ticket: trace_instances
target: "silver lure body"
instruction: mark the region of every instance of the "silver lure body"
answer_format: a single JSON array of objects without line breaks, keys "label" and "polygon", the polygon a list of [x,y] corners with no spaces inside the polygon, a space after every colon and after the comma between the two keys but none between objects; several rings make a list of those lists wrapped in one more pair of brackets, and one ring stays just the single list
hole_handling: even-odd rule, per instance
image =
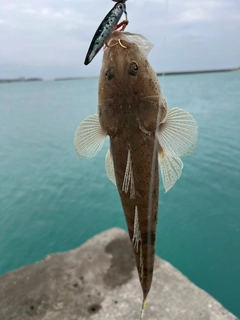
[{"label": "silver lure body", "polygon": [[118,1],[106,16],[103,20],[95,33],[90,45],[85,59],[84,64],[87,65],[91,62],[96,55],[103,46],[105,42],[108,37],[112,32],[116,26],[120,19],[123,13],[127,14],[126,12],[126,8],[125,1],[127,0],[122,0],[124,1]]}]

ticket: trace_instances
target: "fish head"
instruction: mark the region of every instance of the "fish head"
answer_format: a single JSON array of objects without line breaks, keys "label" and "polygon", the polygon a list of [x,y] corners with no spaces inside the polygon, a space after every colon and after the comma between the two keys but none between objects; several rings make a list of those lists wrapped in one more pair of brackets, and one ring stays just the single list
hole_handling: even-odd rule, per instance
[{"label": "fish head", "polygon": [[[154,94],[159,91],[159,86],[156,75],[154,71],[147,60],[146,51],[143,51],[134,40],[134,38],[132,34],[125,32],[117,32],[112,33],[108,39],[108,43],[104,52],[99,82],[99,90],[102,95],[106,94],[109,98],[109,95],[114,95],[114,97],[121,95],[125,95],[129,92],[131,94],[140,94],[142,96],[146,96]],[[149,82],[154,82],[150,86]],[[130,34],[133,37],[129,37]]]},{"label": "fish head", "polygon": [[[134,109],[135,113],[134,116],[138,118],[141,123],[144,122],[143,126],[148,130],[153,131],[156,127],[156,123],[160,107],[163,99],[158,81],[157,76],[147,59],[147,53],[151,50],[152,46],[148,40],[142,36],[124,32],[115,31],[110,36],[104,52],[99,80],[99,114],[101,124],[107,132],[111,131],[109,135],[113,134],[117,119],[116,115],[120,116],[121,111],[125,112],[127,108]],[[111,128],[109,128],[109,119],[111,119]]]}]

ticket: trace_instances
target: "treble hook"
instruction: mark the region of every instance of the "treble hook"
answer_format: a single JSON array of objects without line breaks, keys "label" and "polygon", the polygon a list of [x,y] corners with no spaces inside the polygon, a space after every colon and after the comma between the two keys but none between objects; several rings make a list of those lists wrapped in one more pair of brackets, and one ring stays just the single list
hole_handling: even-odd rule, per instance
[{"label": "treble hook", "polygon": [[117,42],[113,44],[109,44],[105,43],[106,46],[110,48],[111,48],[119,44],[122,48],[127,49],[127,47],[123,45],[120,39],[120,37]]}]

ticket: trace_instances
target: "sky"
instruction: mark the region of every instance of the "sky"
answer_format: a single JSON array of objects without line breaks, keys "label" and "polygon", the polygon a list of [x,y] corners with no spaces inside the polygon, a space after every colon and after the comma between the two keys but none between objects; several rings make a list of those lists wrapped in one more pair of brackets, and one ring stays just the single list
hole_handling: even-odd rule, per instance
[{"label": "sky", "polygon": [[[84,66],[84,60],[94,33],[105,16],[111,9],[115,3],[109,0],[0,0],[0,78],[27,77],[41,77],[45,79],[52,79],[59,77],[98,76],[100,70],[103,51],[101,50],[88,66]],[[129,21],[126,31],[142,34],[153,43],[154,47],[149,55],[149,61],[156,72],[232,68],[240,66],[240,0],[130,0],[126,2]]]}]

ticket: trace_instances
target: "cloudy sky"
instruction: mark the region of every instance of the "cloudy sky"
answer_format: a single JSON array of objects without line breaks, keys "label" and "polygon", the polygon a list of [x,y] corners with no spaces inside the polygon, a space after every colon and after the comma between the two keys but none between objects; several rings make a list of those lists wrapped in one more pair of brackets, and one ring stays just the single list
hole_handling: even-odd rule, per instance
[{"label": "cloudy sky", "polygon": [[[87,67],[83,64],[90,42],[99,24],[114,4],[111,0],[0,0],[0,78],[8,78],[22,76],[30,77],[36,76],[48,79],[64,76],[98,76],[101,64],[102,53],[101,51]],[[240,0],[127,0],[127,7],[128,15],[130,22],[126,31],[140,33],[147,37],[155,46],[149,55],[149,60],[156,72],[236,67],[240,66]]]}]

